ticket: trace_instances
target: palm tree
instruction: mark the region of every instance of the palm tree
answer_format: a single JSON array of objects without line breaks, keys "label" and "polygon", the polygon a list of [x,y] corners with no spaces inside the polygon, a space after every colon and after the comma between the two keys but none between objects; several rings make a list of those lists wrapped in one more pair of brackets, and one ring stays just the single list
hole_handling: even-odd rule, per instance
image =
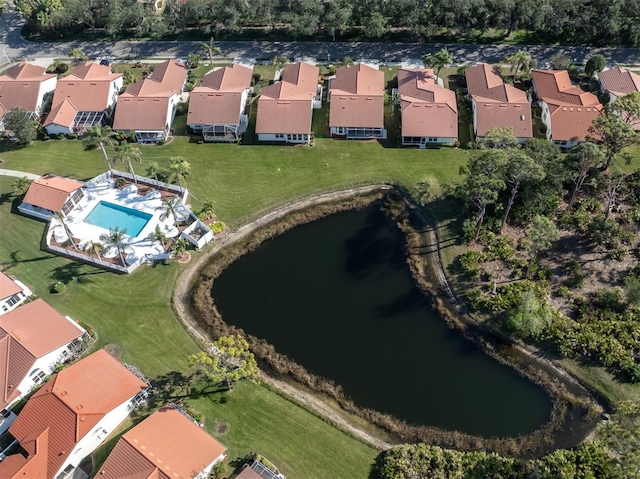
[{"label": "palm tree", "polygon": [[286,56],[282,55],[278,55],[274,57],[273,62],[277,72],[282,69],[283,69],[288,62],[288,58]]},{"label": "palm tree", "polygon": [[213,202],[209,201],[207,201],[202,204],[202,206],[198,212],[198,215],[200,219],[207,220],[212,218],[215,217],[215,210]]},{"label": "palm tree", "polygon": [[104,245],[101,243],[97,241],[90,240],[85,243],[84,247],[84,251],[90,254],[96,254],[100,260],[102,260],[101,253],[104,249]]},{"label": "palm tree", "polygon": [[153,177],[155,180],[157,185],[159,183],[158,174],[161,171],[159,165],[156,161],[150,161],[145,171],[145,175],[148,177]]},{"label": "palm tree", "polygon": [[340,62],[340,63],[345,66],[350,66],[354,65],[354,62],[352,58],[348,56],[344,56]]},{"label": "palm tree", "polygon": [[60,212],[55,212],[54,217],[59,221],[65,232],[69,240],[76,251],[79,252],[79,249],[67,224],[65,216]]},{"label": "palm tree", "polygon": [[171,183],[175,183],[177,181],[180,186],[183,187],[183,181],[187,178],[190,173],[190,164],[182,157],[178,156],[176,157],[171,157],[169,163],[167,167],[167,182]]},{"label": "palm tree", "polygon": [[161,229],[159,225],[156,225],[156,226],[155,230],[148,235],[148,240],[152,241],[156,241],[160,242],[163,248],[165,247],[167,239],[167,237]]},{"label": "palm tree", "polygon": [[219,47],[214,46],[214,38],[211,36],[209,42],[199,42],[199,45],[205,54],[208,55],[210,62],[210,66],[214,65],[213,64],[213,57],[214,53],[219,55],[223,55]]},{"label": "palm tree", "polygon": [[531,55],[528,51],[524,50],[520,50],[507,58],[507,60],[511,65],[511,69],[514,73],[513,79],[515,83],[518,74],[520,70],[527,73],[535,66],[535,60],[532,59]]},{"label": "palm tree", "polygon": [[115,138],[116,133],[108,126],[103,126],[98,123],[94,125],[94,126],[87,130],[84,138],[83,143],[85,149],[91,149],[99,147],[102,151],[108,170],[111,171],[111,165],[104,146],[114,146],[118,144]]},{"label": "palm tree", "polygon": [[187,240],[181,239],[177,239],[173,241],[172,246],[172,251],[174,256],[178,259],[179,259],[183,256],[186,251],[188,244]]},{"label": "palm tree", "polygon": [[127,246],[124,241],[126,234],[126,229],[120,230],[118,226],[116,226],[115,229],[111,230],[107,233],[101,234],[100,239],[104,244],[108,248],[115,248],[119,255],[123,266],[127,267],[126,265],[124,254],[125,250]]},{"label": "palm tree", "polygon": [[452,63],[453,59],[452,55],[446,48],[442,48],[442,49],[434,53],[426,55],[423,61],[425,67],[435,68],[436,72],[436,83],[438,80],[441,69],[447,65]]},{"label": "palm tree", "polygon": [[134,181],[137,185],[137,178],[134,170],[132,165],[132,161],[140,163],[141,161],[141,153],[139,147],[133,147],[125,141],[118,146],[117,150],[117,154],[114,160],[114,164],[119,160],[125,162],[127,165],[130,173],[133,175]]},{"label": "palm tree", "polygon": [[163,198],[162,205],[157,207],[156,210],[161,210],[163,211],[159,218],[162,220],[164,220],[172,216],[177,227],[180,222],[178,216],[178,208],[180,207],[181,203],[179,198],[175,196],[168,200]]},{"label": "palm tree", "polygon": [[23,196],[27,191],[33,181],[24,176],[20,177],[13,181],[12,185],[11,185],[13,193],[18,196]]},{"label": "palm tree", "polygon": [[78,64],[82,61],[87,59],[87,57],[84,53],[81,48],[73,48],[69,53],[69,57],[73,59],[76,64]]}]

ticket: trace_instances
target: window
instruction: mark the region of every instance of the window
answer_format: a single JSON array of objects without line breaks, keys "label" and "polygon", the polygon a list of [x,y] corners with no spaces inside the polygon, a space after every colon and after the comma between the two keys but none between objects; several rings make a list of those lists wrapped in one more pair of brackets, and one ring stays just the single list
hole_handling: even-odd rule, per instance
[{"label": "window", "polygon": [[38,368],[31,372],[30,377],[34,383],[38,384],[45,380],[46,374],[40,369]]},{"label": "window", "polygon": [[93,434],[94,439],[100,441],[104,439],[107,435],[107,433],[106,429],[100,427],[96,429]]},{"label": "window", "polygon": [[19,302],[21,298],[19,293],[6,300],[9,307],[13,306],[14,305]]},{"label": "window", "polygon": [[278,139],[282,139],[284,138],[284,134],[275,134],[275,138]]},{"label": "window", "polygon": [[68,477],[74,469],[74,465],[70,464],[55,478],[58,479],[64,479]]}]

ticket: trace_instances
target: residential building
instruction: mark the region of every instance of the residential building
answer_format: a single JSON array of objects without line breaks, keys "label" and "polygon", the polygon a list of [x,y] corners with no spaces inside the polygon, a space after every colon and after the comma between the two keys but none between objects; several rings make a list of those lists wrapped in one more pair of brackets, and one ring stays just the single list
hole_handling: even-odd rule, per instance
[{"label": "residential building", "polygon": [[285,67],[280,80],[262,89],[258,104],[256,124],[256,132],[259,141],[280,142],[298,144],[310,144],[311,138],[312,109],[321,107],[322,89],[318,84],[319,68],[305,62],[299,62]]},{"label": "residential building", "polygon": [[14,309],[24,302],[32,293],[28,287],[16,279],[13,279],[4,273],[0,271],[0,316]]},{"label": "residential building", "polygon": [[119,92],[123,85],[123,79],[122,74],[112,73],[110,67],[87,61],[83,64],[76,66],[72,73],[58,81],[53,98],[52,107],[44,123],[44,127],[49,135],[81,133],[97,124],[103,125],[107,119],[111,117]]},{"label": "residential building", "polygon": [[57,74],[46,74],[46,68],[22,62],[7,70],[4,75],[0,75],[0,132],[5,130],[3,122],[4,114],[14,108],[22,109],[31,113],[32,117],[36,120],[40,117],[44,104],[56,87],[57,79]]},{"label": "residential building", "polygon": [[452,144],[458,139],[458,120],[456,94],[452,91],[444,88],[435,80],[434,70],[430,69],[403,69],[398,69],[398,92],[401,110],[401,130],[402,144],[406,146],[417,146],[423,148],[429,145]]},{"label": "residential building", "polygon": [[[619,98],[633,92],[640,92],[640,75],[624,68],[616,67],[598,73],[598,77],[600,85],[601,91],[609,94],[609,102],[613,103]],[[636,131],[640,131],[640,118],[636,121],[630,121],[633,127]]]},{"label": "residential building", "polygon": [[484,138],[489,130],[495,128],[511,128],[521,144],[532,138],[532,127],[531,104],[525,92],[511,85],[505,84],[500,75],[491,65],[484,63],[466,69],[465,73],[468,92],[471,99],[473,118],[473,130],[476,138]]},{"label": "residential building", "polygon": [[134,137],[138,143],[150,143],[163,141],[168,138],[171,126],[187,79],[188,69],[185,65],[175,60],[169,60],[156,65],[152,73],[143,80],[129,85],[124,92],[119,96],[114,117],[113,130],[127,133]]},{"label": "residential building", "polygon": [[233,64],[212,71],[205,75],[202,81],[202,85],[194,88],[190,95],[187,123],[191,129],[202,132],[205,141],[235,142],[246,129],[248,122],[247,100],[251,87],[253,69],[237,64]]},{"label": "residential building", "polygon": [[172,479],[176,478],[187,479],[207,479],[216,464],[224,459],[226,448],[212,437],[189,416],[175,405],[167,405],[157,411],[124,434],[109,455],[97,474],[100,479],[122,479],[136,477],[145,478]]},{"label": "residential building", "polygon": [[0,464],[0,476],[4,479],[33,478],[60,479],[71,477],[81,460],[93,452],[122,422],[146,395],[149,385],[140,374],[125,367],[104,350],[100,350],[52,376],[27,402],[8,431],[17,442],[17,450],[10,451]]},{"label": "residential building", "polygon": [[352,139],[385,139],[387,134],[384,124],[384,94],[385,86],[384,73],[376,68],[361,63],[353,66],[346,65],[338,68],[335,78],[331,79],[328,87],[329,91],[327,99],[330,103],[329,123],[331,135]]},{"label": "residential building", "polygon": [[69,359],[77,352],[86,334],[85,330],[69,317],[63,316],[41,299],[36,299],[0,317],[0,408],[3,412],[0,418],[0,433],[4,432],[15,418],[13,413],[8,412],[9,406],[21,399],[53,372],[56,365]]},{"label": "residential building", "polygon": [[78,181],[52,175],[46,175],[32,182],[22,202],[18,208],[21,213],[46,221],[56,214],[54,213],[59,213],[65,216],[80,202],[84,195],[83,189],[84,183]]},{"label": "residential building", "polygon": [[547,138],[563,148],[570,148],[585,140],[592,122],[601,112],[602,106],[595,95],[572,85],[568,72],[564,70],[532,70],[532,74],[534,91],[537,97],[542,110],[541,117],[547,129],[546,134]]}]

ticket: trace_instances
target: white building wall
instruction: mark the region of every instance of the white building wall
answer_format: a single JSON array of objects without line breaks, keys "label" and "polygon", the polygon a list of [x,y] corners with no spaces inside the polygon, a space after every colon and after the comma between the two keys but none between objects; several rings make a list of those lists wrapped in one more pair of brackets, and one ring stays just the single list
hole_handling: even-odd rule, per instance
[{"label": "white building wall", "polygon": [[471,98],[473,117],[473,132],[477,137],[477,105],[476,101],[472,96]]},{"label": "white building wall", "polygon": [[224,459],[226,455],[225,454],[221,454],[220,456],[215,459],[212,463],[207,466],[198,474],[194,476],[194,479],[204,479],[208,478],[212,471],[215,465]]},{"label": "white building wall", "polygon": [[57,85],[57,77],[53,77],[40,83],[38,95],[37,109],[38,113],[42,110],[43,105],[45,96],[53,92]]},{"label": "white building wall", "polygon": [[540,101],[539,103],[541,107],[541,118],[546,127],[546,136],[548,140],[552,140],[552,134],[551,117],[550,112],[548,106],[545,101]]},{"label": "white building wall", "polygon": [[98,448],[107,438],[127,417],[131,411],[132,397],[105,415],[91,431],[82,438],[81,438],[60,468],[53,477],[56,477],[69,465],[77,467],[82,460]]},{"label": "white building wall", "polygon": [[276,134],[272,134],[262,133],[263,134],[258,134],[258,139],[259,141],[272,142],[286,142],[286,135],[285,135],[281,138],[276,138]]},{"label": "white building wall", "polygon": [[70,135],[72,133],[71,128],[62,125],[52,124],[50,125],[49,125],[45,128],[47,132],[50,136],[62,134],[66,135]]},{"label": "white building wall", "polygon": [[[6,314],[7,312],[11,311],[16,308],[25,301],[28,297],[32,295],[31,290],[25,285],[21,282],[17,280],[12,281],[19,286],[23,290],[19,293],[11,297],[0,300],[0,315]],[[16,296],[18,296],[18,301],[11,305],[9,305],[9,300]]]},{"label": "white building wall", "polygon": [[119,92],[123,85],[123,77],[119,77],[111,83],[109,91],[109,99],[107,107],[108,110],[112,110],[117,102],[118,96],[119,96]]}]

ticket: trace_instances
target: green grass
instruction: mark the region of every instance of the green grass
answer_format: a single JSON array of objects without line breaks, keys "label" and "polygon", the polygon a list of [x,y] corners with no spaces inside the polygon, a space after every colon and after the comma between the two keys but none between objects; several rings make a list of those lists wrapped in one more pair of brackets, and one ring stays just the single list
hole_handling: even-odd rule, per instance
[{"label": "green grass", "polygon": [[640,383],[622,383],[618,381],[604,368],[600,367],[583,365],[574,360],[568,359],[564,359],[559,361],[562,367],[607,398],[614,404],[627,400],[636,402],[640,401]]}]

